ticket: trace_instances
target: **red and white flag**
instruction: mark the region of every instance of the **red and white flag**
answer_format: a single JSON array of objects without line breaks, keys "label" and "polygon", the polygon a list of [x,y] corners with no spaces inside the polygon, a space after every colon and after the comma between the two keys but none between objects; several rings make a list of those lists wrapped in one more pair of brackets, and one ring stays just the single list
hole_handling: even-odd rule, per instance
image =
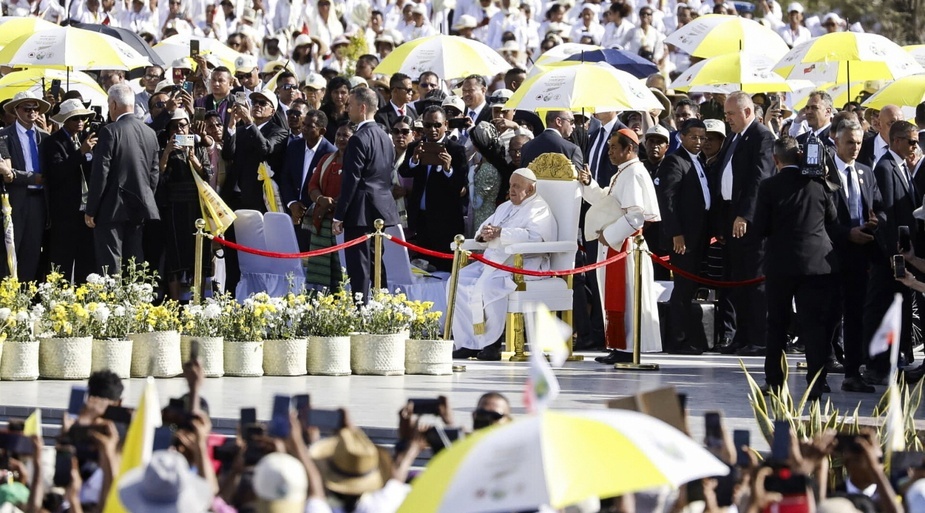
[{"label": "red and white flag", "polygon": [[[869,350],[870,356],[875,356],[888,350],[894,349],[898,348],[901,326],[902,295],[897,293],[891,305],[884,316],[880,326],[874,335],[870,343]],[[894,367],[897,363],[893,362]]]}]

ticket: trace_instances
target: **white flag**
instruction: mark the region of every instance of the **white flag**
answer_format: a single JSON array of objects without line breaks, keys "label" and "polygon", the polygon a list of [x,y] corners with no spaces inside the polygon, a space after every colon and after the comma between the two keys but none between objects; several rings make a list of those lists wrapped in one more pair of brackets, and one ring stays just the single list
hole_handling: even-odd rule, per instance
[{"label": "white flag", "polygon": [[549,353],[549,360],[553,367],[561,367],[569,356],[568,346],[566,342],[572,335],[572,330],[570,326],[553,315],[544,303],[535,303],[536,308],[533,315],[525,315],[527,341],[532,352]]},{"label": "white flag", "polygon": [[[869,351],[870,356],[875,356],[892,348],[898,348],[900,334],[901,332],[901,311],[903,299],[901,294],[897,293],[891,305],[884,316],[880,326],[870,342]],[[894,366],[897,364],[892,362]]]},{"label": "white flag", "polygon": [[546,409],[553,400],[558,396],[560,389],[557,379],[552,369],[541,351],[532,350],[529,358],[530,364],[524,394],[524,404],[529,413],[541,412]]}]

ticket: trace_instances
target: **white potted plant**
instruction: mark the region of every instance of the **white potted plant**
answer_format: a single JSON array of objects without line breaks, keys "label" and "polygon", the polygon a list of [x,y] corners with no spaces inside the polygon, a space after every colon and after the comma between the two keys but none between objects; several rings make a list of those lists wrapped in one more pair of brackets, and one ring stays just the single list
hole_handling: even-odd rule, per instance
[{"label": "white potted plant", "polygon": [[108,369],[124,379],[130,377],[132,350],[132,341],[127,337],[132,324],[133,304],[128,299],[119,276],[103,276],[94,273],[89,275],[85,286],[91,320],[91,333],[93,337],[91,357],[91,372]]},{"label": "white potted plant", "polygon": [[40,377],[51,379],[87,379],[91,372],[92,336],[90,326],[90,313],[85,302],[88,291],[85,286],[75,287],[62,275],[53,269],[47,276],[45,282],[38,286],[38,292],[42,308],[42,314],[39,318],[40,331],[39,362],[39,371]]},{"label": "white potted plant", "polygon": [[319,293],[312,298],[303,317],[303,324],[308,335],[308,373],[315,375],[342,376],[351,374],[351,334],[356,330],[356,306],[350,297],[343,289],[333,294]]},{"label": "white potted plant", "polygon": [[301,333],[301,322],[306,306],[306,299],[304,295],[290,293],[283,297],[268,298],[266,339],[264,343],[263,360],[264,374],[274,376],[292,376],[303,375],[307,373],[307,341]]},{"label": "white potted plant", "polygon": [[220,377],[224,375],[224,341],[222,335],[223,326],[228,320],[233,310],[234,300],[229,293],[208,297],[199,305],[185,305],[181,312],[181,361],[188,361],[193,339],[197,340],[199,345],[199,359],[206,377]]},{"label": "white potted plant", "polygon": [[[233,303],[232,313],[224,325],[223,342],[224,350],[224,368],[226,376],[258,377],[263,375],[263,356],[264,342],[266,335],[267,311],[266,301],[262,297],[256,300],[251,296],[242,303]],[[265,292],[254,296],[266,296]]]},{"label": "white potted plant", "polygon": [[388,375],[404,375],[404,358],[405,342],[408,338],[410,325],[413,313],[407,303],[405,295],[400,293],[392,294],[384,289],[372,294],[367,303],[358,307],[359,333],[351,336],[351,370],[356,374]]},{"label": "white potted plant", "polygon": [[132,377],[142,377],[151,376],[159,378],[173,377],[182,373],[182,364],[180,352],[180,333],[179,306],[177,302],[169,300],[159,305],[148,303],[140,303],[135,305],[134,309],[132,333],[128,336],[133,340],[131,372]]},{"label": "white potted plant", "polygon": [[41,305],[32,306],[37,290],[35,283],[20,283],[15,277],[6,277],[0,283],[0,380],[36,380],[39,376],[39,342],[34,335],[34,326],[43,309]]},{"label": "white potted plant", "polygon": [[441,335],[440,319],[443,312],[433,310],[433,302],[409,301],[408,304],[414,314],[410,327],[410,336],[406,342],[405,353],[405,373],[410,374],[439,375],[452,374],[452,358],[453,344],[452,340],[444,340]]}]

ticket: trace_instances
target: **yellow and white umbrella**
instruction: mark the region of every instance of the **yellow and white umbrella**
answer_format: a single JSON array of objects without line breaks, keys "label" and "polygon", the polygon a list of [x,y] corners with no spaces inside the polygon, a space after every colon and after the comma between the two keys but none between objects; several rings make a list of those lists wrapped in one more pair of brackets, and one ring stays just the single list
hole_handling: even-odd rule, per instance
[{"label": "yellow and white umbrella", "polygon": [[792,92],[795,86],[771,70],[776,61],[763,54],[751,52],[739,52],[713,57],[699,62],[692,66],[671,83],[670,87],[677,90],[696,92],[731,92],[740,90],[752,94],[764,92]]},{"label": "yellow and white umbrella", "polygon": [[33,16],[28,17],[8,16],[4,16],[0,18],[0,48],[4,47],[17,38],[26,35],[46,30],[58,28],[58,25]]},{"label": "yellow and white umbrella", "polygon": [[773,59],[779,59],[787,53],[789,47],[776,32],[755,21],[740,16],[711,14],[699,17],[668,35],[665,40],[665,44],[670,44],[694,57],[707,58],[742,51],[750,51],[763,54]]},{"label": "yellow and white umbrella", "polygon": [[925,73],[921,73],[900,78],[884,86],[863,103],[864,106],[880,109],[888,105],[896,105],[900,107],[915,107],[925,100]]},{"label": "yellow and white umbrella", "polygon": [[910,45],[901,47],[914,58],[919,64],[925,68],[925,44],[921,44],[917,45]]},{"label": "yellow and white umbrella", "polygon": [[92,105],[102,106],[104,118],[108,109],[107,94],[98,84],[94,78],[84,72],[42,68],[31,68],[11,73],[0,78],[0,101],[10,99],[18,93],[24,91],[29,91],[44,99],[46,90],[50,88],[53,80],[60,80],[62,91],[76,90],[81,93],[84,102],[90,101]]},{"label": "yellow and white umbrella", "polygon": [[[831,83],[848,84],[854,82],[872,80],[893,80],[925,71],[912,56],[891,40],[877,34],[846,32],[834,32],[799,44],[784,56],[774,67],[774,71],[788,79],[808,80],[818,85]],[[848,90],[849,97],[858,90],[849,85]]]},{"label": "yellow and white umbrella", "polygon": [[641,413],[622,410],[595,410],[576,412],[547,411],[482,431],[454,444],[434,457],[424,471],[413,482],[411,491],[398,511],[402,513],[472,513],[534,510],[543,504],[557,509],[594,497],[606,498],[667,485],[673,488],[697,479],[728,474],[728,467],[685,434],[661,421]]},{"label": "yellow and white umbrella", "polygon": [[38,32],[22,36],[12,41],[0,51],[0,64],[15,66],[34,66],[68,68],[79,70],[129,70],[150,65],[148,60],[126,43],[105,34],[69,27],[62,27]]},{"label": "yellow and white umbrella", "polygon": [[153,50],[165,63],[170,63],[182,58],[190,57],[190,42],[194,40],[199,41],[200,53],[204,55],[212,54],[225,66],[232,70],[235,69],[235,60],[243,54],[234,50],[215,39],[211,38],[198,37],[187,34],[179,34],[169,37],[154,46]]},{"label": "yellow and white umbrella", "polygon": [[552,64],[547,71],[526,80],[506,103],[505,107],[528,111],[561,110],[596,112],[621,111],[631,110],[638,111],[647,111],[664,108],[652,92],[636,77],[604,63],[591,63],[569,64]]},{"label": "yellow and white umbrella", "polygon": [[569,57],[584,52],[589,52],[604,49],[600,46],[577,43],[564,43],[554,47],[540,55],[534,63],[534,68],[546,66],[550,64],[563,61]]},{"label": "yellow and white umbrella", "polygon": [[492,76],[507,71],[511,66],[499,53],[482,42],[456,36],[437,35],[413,40],[401,45],[391,53],[376,67],[375,72],[387,75],[402,73],[416,78],[426,71],[430,71],[447,80],[462,78],[474,74],[484,76]]}]

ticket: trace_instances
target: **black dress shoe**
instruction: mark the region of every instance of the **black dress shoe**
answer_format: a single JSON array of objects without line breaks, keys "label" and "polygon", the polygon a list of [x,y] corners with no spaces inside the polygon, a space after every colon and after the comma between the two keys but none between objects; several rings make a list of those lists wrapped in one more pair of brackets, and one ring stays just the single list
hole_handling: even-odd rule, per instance
[{"label": "black dress shoe", "polygon": [[723,345],[719,347],[719,353],[727,355],[736,354],[740,347],[733,343],[727,345]]},{"label": "black dress shoe", "polygon": [[466,359],[474,357],[478,355],[480,351],[476,349],[464,348],[460,348],[453,351],[452,356],[453,359]]},{"label": "black dress shoe", "polygon": [[612,365],[618,363],[631,363],[633,360],[633,353],[615,350],[611,350],[611,353],[605,356],[601,356],[594,358],[597,362],[608,365]]},{"label": "black dress shoe", "polygon": [[873,393],[876,391],[874,387],[864,382],[864,380],[859,376],[847,376],[841,384],[841,390],[846,392],[869,393]]},{"label": "black dress shoe", "polygon": [[739,356],[766,356],[766,347],[750,345],[739,349],[734,353]]},{"label": "black dress shoe", "polygon": [[717,341],[715,345],[711,349],[711,351],[714,352],[722,353],[724,349],[728,348],[733,346],[733,339],[730,337],[723,337]]},{"label": "black dress shoe", "polygon": [[825,366],[825,370],[831,374],[844,374],[845,370],[844,365],[833,358],[828,361]]},{"label": "black dress shoe", "polygon": [[476,358],[483,361],[501,361],[502,341],[500,340],[488,346],[487,346],[477,353]]},{"label": "black dress shoe", "polygon": [[871,369],[868,369],[864,374],[863,372],[862,377],[865,382],[871,385],[878,386],[883,386],[888,385],[889,379],[888,373],[886,373]]},{"label": "black dress shoe", "polygon": [[702,355],[704,351],[701,349],[696,347],[685,345],[683,345],[677,348],[665,352],[669,354],[680,355]]}]

